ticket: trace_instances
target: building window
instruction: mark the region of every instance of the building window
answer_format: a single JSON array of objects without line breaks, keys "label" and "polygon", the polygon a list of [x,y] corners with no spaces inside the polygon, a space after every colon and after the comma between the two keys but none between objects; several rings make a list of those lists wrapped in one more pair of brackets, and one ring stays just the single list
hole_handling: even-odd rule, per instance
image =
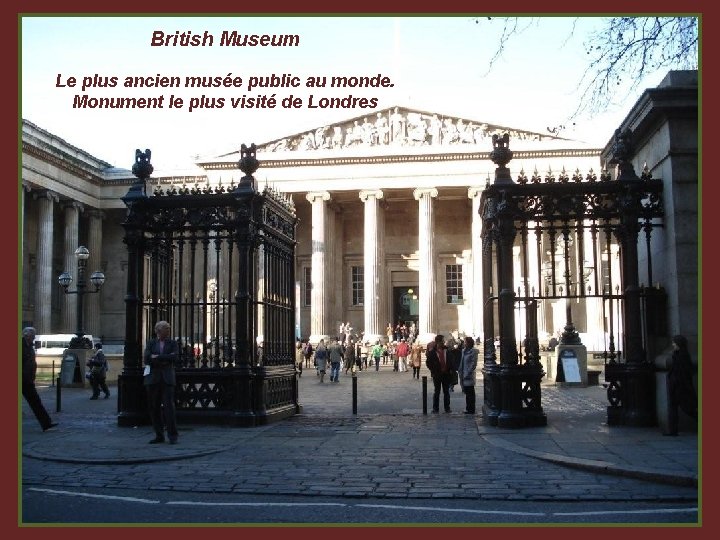
[{"label": "building window", "polygon": [[450,304],[459,304],[463,302],[463,292],[462,269],[462,265],[455,264],[446,265],[446,301]]},{"label": "building window", "polygon": [[308,308],[311,304],[312,292],[312,288],[311,267],[303,267],[303,306]]},{"label": "building window", "polygon": [[364,302],[364,266],[352,266],[351,271],[352,297],[352,306],[363,306]]}]

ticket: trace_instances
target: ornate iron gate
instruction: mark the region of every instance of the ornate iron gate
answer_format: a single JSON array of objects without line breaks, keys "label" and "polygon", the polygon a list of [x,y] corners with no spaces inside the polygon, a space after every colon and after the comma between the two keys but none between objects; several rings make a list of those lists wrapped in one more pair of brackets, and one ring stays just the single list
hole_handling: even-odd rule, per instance
[{"label": "ornate iron gate", "polygon": [[[529,179],[524,173],[514,182],[506,165],[512,158],[508,135],[493,137],[492,161],[497,165],[494,183],[484,189],[481,201],[483,256],[482,265],[484,312],[484,417],[490,425],[516,427],[546,425],[547,421],[541,405],[541,379],[545,374],[540,361],[538,331],[538,313],[550,301],[565,301],[567,320],[559,342],[565,344],[580,344],[580,339],[573,322],[574,302],[594,302],[602,313],[604,342],[605,378],[608,383],[608,424],[651,425],[655,424],[653,363],[649,353],[653,350],[652,333],[659,330],[651,309],[662,297],[662,291],[641,285],[639,278],[639,245],[647,266],[643,270],[648,284],[652,285],[652,262],[650,251],[653,230],[660,226],[662,181],[651,178],[647,170],[638,178],[631,164],[631,132],[615,133],[612,164],[618,165],[618,175],[614,181],[606,170],[598,178],[592,171],[584,177],[577,171],[571,176],[563,171],[557,179],[550,173],[543,178],[536,173]],[[516,336],[517,324],[525,324],[526,334],[519,351]],[[494,342],[499,334],[499,363]]]},{"label": "ornate iron gate", "polygon": [[176,370],[176,400],[178,421],[254,426],[300,412],[294,366],[294,261],[296,217],[291,199],[268,188],[258,193],[253,175],[259,164],[255,157],[255,146],[242,146],[240,168],[245,174],[238,186],[157,187],[148,197],[145,184],[153,170],[149,151],[137,153],[133,172],[138,178],[123,200],[129,210],[124,224],[128,258],[124,367],[119,379],[119,425],[135,425],[148,421],[142,374],[143,343],[151,336],[154,324],[160,320],[169,321],[181,352]]}]

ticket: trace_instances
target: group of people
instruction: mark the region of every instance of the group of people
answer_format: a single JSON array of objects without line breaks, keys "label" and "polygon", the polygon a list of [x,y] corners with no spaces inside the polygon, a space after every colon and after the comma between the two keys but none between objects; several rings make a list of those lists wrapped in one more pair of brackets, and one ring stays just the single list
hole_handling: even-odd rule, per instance
[{"label": "group of people", "polygon": [[[170,337],[171,325],[166,321],[159,321],[154,326],[155,336],[147,342],[143,355],[143,381],[147,394],[150,416],[155,435],[150,444],[164,443],[166,433],[171,444],[177,444],[178,438],[175,405],[175,369],[179,355],[179,343]],[[360,370],[367,367],[368,358],[372,358],[377,372],[385,352],[393,349],[397,364],[393,371],[407,371],[406,360],[409,355],[414,378],[419,379],[422,349],[418,343],[409,344],[403,337],[398,344],[391,343],[389,348],[378,341],[370,348],[368,343],[357,343],[352,340],[344,342],[336,338],[327,344],[322,339],[314,350],[308,340],[296,344],[296,366],[301,377],[303,362],[307,368],[312,357],[320,380],[323,384],[329,363],[330,369],[330,381],[337,383],[343,362],[346,373],[354,367]],[[450,413],[450,393],[458,383],[465,395],[465,414],[476,414],[476,397],[475,392],[478,352],[474,338],[466,336],[460,345],[452,339],[447,340],[439,333],[427,346],[425,363],[434,384],[432,412],[439,413],[440,397],[442,392],[444,412]],[[679,423],[678,412],[682,410],[693,418],[698,419],[697,398],[693,383],[693,367],[690,357],[687,340],[684,336],[677,335],[672,338],[673,351],[668,377],[668,392],[669,424],[665,435],[677,435]],[[34,343],[36,332],[32,326],[22,329],[21,343],[22,353],[22,393],[44,432],[54,428],[59,424],[53,421],[44,406],[35,386],[37,367]],[[95,354],[87,361],[93,393],[90,399],[97,399],[101,389],[107,399],[110,395],[105,378],[107,373],[107,361],[102,350],[102,344],[97,344]]]},{"label": "group of people", "polygon": [[[384,344],[378,341],[373,344],[352,339],[343,340],[339,337],[327,341],[321,339],[316,348],[306,339],[296,341],[295,364],[297,373],[300,378],[304,368],[309,368],[311,363],[324,383],[324,374],[329,363],[331,374],[331,382],[337,382],[340,369],[344,366],[345,374],[353,370],[359,371],[374,366],[378,372],[381,364],[385,365],[392,362],[394,372],[409,372],[412,367],[413,379],[420,379],[420,373],[422,348],[418,343],[412,344],[403,338],[398,342],[391,342]],[[337,373],[332,369],[337,368]]]},{"label": "group of people", "polygon": [[402,322],[397,322],[394,326],[390,323],[387,324],[385,331],[389,342],[398,342],[404,339],[411,343],[417,338],[417,327],[413,321],[409,326]]},{"label": "group of people", "polygon": [[465,395],[465,414],[476,414],[476,400],[475,391],[478,351],[475,347],[475,340],[470,336],[465,337],[461,347],[454,343],[449,347],[443,335],[438,333],[433,342],[428,343],[426,357],[426,366],[430,371],[434,387],[432,413],[439,413],[440,392],[443,394],[443,405],[445,413],[450,413],[450,393],[455,385],[460,384]]}]

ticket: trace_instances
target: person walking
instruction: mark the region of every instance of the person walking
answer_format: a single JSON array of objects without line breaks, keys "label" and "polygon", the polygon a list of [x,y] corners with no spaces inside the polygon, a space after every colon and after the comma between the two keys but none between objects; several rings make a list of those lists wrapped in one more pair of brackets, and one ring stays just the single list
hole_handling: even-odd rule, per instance
[{"label": "person walking", "polygon": [[330,382],[339,382],[339,375],[341,363],[343,359],[343,351],[339,341],[337,339],[333,340],[328,350],[329,358],[331,367],[330,372]]},{"label": "person walking", "polygon": [[314,351],[309,339],[307,339],[303,347],[303,354],[305,361],[305,367],[308,368],[310,367],[310,360],[312,356]]},{"label": "person walking", "polygon": [[413,371],[412,375],[414,379],[420,380],[421,357],[422,353],[422,348],[420,344],[414,343],[411,350],[410,355],[410,359]]},{"label": "person walking", "polygon": [[375,365],[375,370],[379,372],[380,359],[383,354],[383,347],[378,340],[373,347],[370,353],[374,361]]},{"label": "person walking", "polygon": [[179,356],[179,349],[177,341],[170,339],[171,325],[166,321],[158,321],[155,325],[154,329],[156,337],[149,340],[144,350],[144,384],[147,390],[151,420],[156,436],[148,443],[156,444],[165,442],[164,431],[167,431],[170,444],[177,444],[178,440],[174,393],[176,381],[175,372],[175,366]]},{"label": "person walking", "polygon": [[305,359],[302,342],[298,340],[296,343],[295,360],[295,365],[297,374],[298,372],[298,377],[302,377],[303,365]]},{"label": "person walking", "polygon": [[22,394],[27,402],[39,423],[43,431],[47,431],[58,425],[58,422],[53,422],[43,404],[35,386],[36,375],[37,371],[37,364],[34,343],[36,332],[35,327],[25,327],[22,331],[21,345],[22,351]]},{"label": "person walking", "polygon": [[107,360],[102,349],[102,343],[95,343],[96,353],[85,363],[90,369],[90,382],[92,390],[91,400],[97,400],[101,389],[103,390],[105,400],[110,397],[110,393],[106,381],[108,366]]},{"label": "person walking", "polygon": [[317,372],[317,374],[320,378],[320,383],[324,383],[324,377],[326,373],[327,364],[328,360],[328,351],[324,339],[321,339],[315,351],[315,361]]},{"label": "person walking", "polygon": [[360,358],[362,366],[361,368],[368,369],[368,365],[370,353],[370,347],[368,342],[362,342],[360,349]]},{"label": "person walking", "polygon": [[391,361],[393,366],[393,372],[399,372],[399,364],[398,357],[396,353],[396,342],[387,343],[386,350]]},{"label": "person walking", "polygon": [[410,349],[407,343],[405,338],[403,337],[400,341],[396,348],[396,354],[398,358],[399,364],[399,371],[404,372],[408,371],[407,364],[407,356],[409,355]]},{"label": "person walking", "polygon": [[474,339],[470,336],[464,337],[464,346],[462,350],[459,371],[460,384],[465,395],[466,405],[464,414],[475,414],[476,410],[476,397],[475,393],[476,375],[476,371],[478,355],[478,351],[474,346]]},{"label": "person walking", "polygon": [[356,355],[356,345],[354,340],[349,340],[345,348],[343,356],[344,360],[345,370],[345,375],[350,371],[355,371]]},{"label": "person walking", "polygon": [[[446,345],[446,354],[449,362],[451,374],[459,371],[461,356],[461,350],[456,340],[451,335]],[[449,388],[450,392],[454,392],[454,387],[457,382],[454,378],[449,382]]]},{"label": "person walking", "polygon": [[432,413],[439,413],[439,397],[441,389],[443,394],[443,402],[445,413],[451,413],[450,403],[449,380],[451,367],[449,361],[446,356],[446,351],[443,334],[436,335],[432,346],[428,343],[428,350],[426,356],[426,366],[430,371],[434,386]]},{"label": "person walking", "polygon": [[668,409],[668,430],[662,435],[677,436],[679,429],[679,409],[683,410],[689,416],[696,420],[698,419],[697,402],[697,397],[693,383],[693,366],[689,352],[687,339],[681,335],[675,335],[672,339],[673,350],[671,364],[667,377]]}]

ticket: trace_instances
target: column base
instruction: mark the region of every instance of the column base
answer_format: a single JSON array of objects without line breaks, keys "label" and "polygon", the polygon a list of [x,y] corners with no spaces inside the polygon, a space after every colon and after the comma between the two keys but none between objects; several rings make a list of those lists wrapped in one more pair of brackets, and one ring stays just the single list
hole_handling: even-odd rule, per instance
[{"label": "column base", "polygon": [[417,338],[416,343],[418,343],[424,346],[433,341],[434,341],[435,337],[438,334],[431,332],[423,332],[425,333],[420,333]]},{"label": "column base", "polygon": [[312,335],[309,337],[309,341],[315,348],[322,338],[325,342],[327,344],[328,344],[330,339],[330,335],[321,334],[323,335],[317,334],[319,335]]},{"label": "column base", "polygon": [[372,345],[378,342],[383,343],[387,342],[387,336],[379,334],[367,334],[362,337],[362,341],[367,343],[368,341]]}]

